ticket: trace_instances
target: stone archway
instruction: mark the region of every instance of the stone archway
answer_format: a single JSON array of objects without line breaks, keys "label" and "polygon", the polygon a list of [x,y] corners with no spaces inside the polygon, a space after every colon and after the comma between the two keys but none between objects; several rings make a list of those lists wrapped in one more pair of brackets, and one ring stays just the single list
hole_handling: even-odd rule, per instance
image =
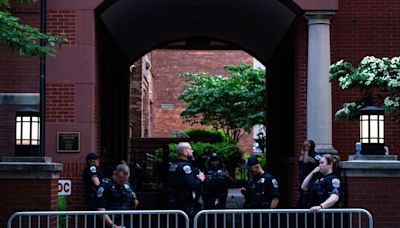
[{"label": "stone archway", "polygon": [[[282,165],[283,161],[291,160],[295,155],[294,151],[296,138],[294,130],[295,105],[294,100],[294,59],[295,53],[292,36],[295,32],[291,25],[301,11],[294,3],[300,5],[305,3],[301,1],[260,1],[254,0],[244,3],[225,1],[214,2],[177,0],[168,2],[139,0],[135,1],[122,0],[105,2],[96,9],[96,32],[98,51],[97,50],[101,93],[106,95],[102,103],[102,124],[101,137],[102,151],[113,151],[111,157],[119,159],[126,157],[126,149],[128,132],[127,97],[127,87],[129,80],[129,65],[148,52],[156,48],[164,47],[172,42],[180,41],[185,44],[182,48],[193,49],[213,49],[213,42],[222,42],[226,44],[225,48],[236,48],[241,49],[254,56],[266,65],[270,81],[268,88],[268,108],[270,127],[269,147],[271,152],[269,160],[270,168],[280,175],[281,179],[286,179],[287,183],[282,184],[282,188],[292,188],[293,184],[289,183],[288,176],[294,177],[295,164],[292,162]],[[316,11],[325,7],[318,4],[306,4],[313,13],[308,14],[309,26],[329,25],[329,18],[332,14],[324,12]],[[316,51],[311,49],[313,58],[309,59],[309,64],[318,65],[318,60],[323,59],[323,67],[308,73],[314,77],[320,77],[321,71],[324,75],[328,69],[321,69],[331,60],[324,58],[317,58]],[[319,137],[318,123],[307,117],[307,137]],[[331,129],[324,129],[327,133],[322,138],[321,142],[323,149],[331,147]],[[331,121],[331,112],[329,108],[319,121]],[[316,98],[308,97],[307,104],[311,98],[314,102]],[[307,111],[308,117],[313,109]],[[321,88],[325,88],[327,83],[324,83]],[[325,26],[322,31],[327,31]]]}]

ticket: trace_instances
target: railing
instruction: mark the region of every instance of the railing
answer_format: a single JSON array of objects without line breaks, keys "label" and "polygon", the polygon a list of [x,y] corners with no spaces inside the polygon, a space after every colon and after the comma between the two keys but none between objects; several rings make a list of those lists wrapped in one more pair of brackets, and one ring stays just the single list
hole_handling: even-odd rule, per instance
[{"label": "railing", "polygon": [[55,227],[60,228],[75,228],[82,227],[86,228],[101,227],[109,227],[106,222],[104,215],[108,215],[112,222],[112,224],[124,226],[128,228],[134,227],[137,228],[147,227],[188,228],[189,226],[189,218],[184,212],[177,210],[148,210],[142,211],[136,210],[134,211],[52,211],[18,212],[12,215],[9,219],[7,224],[7,228],[36,227],[40,228],[44,227],[49,228]]},{"label": "railing", "polygon": [[373,228],[373,220],[372,216],[367,210],[361,209],[323,209],[315,213],[310,212],[308,209],[268,209],[246,210],[242,209],[240,210],[204,210],[197,213],[194,219],[194,228],[202,227],[215,228],[227,228],[225,227],[240,228],[248,227],[255,228],[276,228],[285,227],[289,228],[296,227],[321,228],[338,227]]}]

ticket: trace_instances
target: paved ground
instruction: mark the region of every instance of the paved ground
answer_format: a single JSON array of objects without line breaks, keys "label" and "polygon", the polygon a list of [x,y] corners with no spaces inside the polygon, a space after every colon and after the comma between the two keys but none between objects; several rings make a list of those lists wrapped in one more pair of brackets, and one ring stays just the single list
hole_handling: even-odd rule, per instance
[{"label": "paved ground", "polygon": [[244,198],[240,191],[240,188],[230,188],[228,192],[227,202],[226,207],[229,209],[239,209],[243,208]]}]

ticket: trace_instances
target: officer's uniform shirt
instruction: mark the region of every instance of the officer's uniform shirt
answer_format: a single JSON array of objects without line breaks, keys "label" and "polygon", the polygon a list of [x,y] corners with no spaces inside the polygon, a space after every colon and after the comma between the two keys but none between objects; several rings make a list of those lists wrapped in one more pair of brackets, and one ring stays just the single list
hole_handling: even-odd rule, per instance
[{"label": "officer's uniform shirt", "polygon": [[200,196],[202,183],[200,179],[198,179],[196,175],[199,173],[199,170],[193,167],[191,163],[185,160],[178,159],[177,161],[172,163],[169,168],[168,178],[169,178],[170,203],[170,207],[175,207],[178,209],[183,209],[186,205],[194,200],[197,200]]},{"label": "officer's uniform shirt", "polygon": [[93,165],[91,166],[87,166],[83,171],[83,179],[85,186],[85,202],[88,208],[88,209],[92,210],[96,209],[96,203],[95,205],[96,198],[97,186],[95,186],[94,182],[93,184],[92,177],[98,177],[101,182],[102,176],[97,167]]},{"label": "officer's uniform shirt", "polygon": [[250,179],[246,188],[247,191],[246,202],[245,204],[247,208],[258,209],[262,209],[269,208],[271,202],[273,198],[278,198],[279,196],[278,182],[271,174],[264,172],[263,174],[257,177],[254,177]]},{"label": "officer's uniform shirt", "polygon": [[226,178],[221,174],[227,171],[226,170],[223,166],[219,166],[217,167],[210,167],[205,171],[206,175],[210,175],[211,179],[206,179],[205,188],[205,193],[208,195],[216,196],[217,197],[221,196],[226,195],[226,194],[228,190],[228,185],[226,181]]},{"label": "officer's uniform shirt", "polygon": [[104,208],[107,210],[130,210],[134,209],[134,199],[136,198],[136,194],[134,193],[133,188],[131,184],[127,182],[121,186],[115,184],[113,180],[109,179],[110,180],[103,180],[100,185],[97,191],[97,200],[98,208]]},{"label": "officer's uniform shirt", "polygon": [[[318,175],[316,175],[313,179],[311,183],[310,192],[311,202],[312,206],[316,206],[319,205],[324,202],[329,198],[331,194],[335,194],[341,197],[341,183],[340,181],[335,174],[331,173],[329,174],[324,176]],[[332,207],[338,207],[338,203],[337,203]]]}]

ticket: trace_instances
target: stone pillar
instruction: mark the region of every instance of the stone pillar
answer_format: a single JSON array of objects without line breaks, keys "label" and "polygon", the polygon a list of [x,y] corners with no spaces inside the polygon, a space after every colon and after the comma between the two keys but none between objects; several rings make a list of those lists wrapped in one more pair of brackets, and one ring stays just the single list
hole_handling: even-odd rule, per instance
[{"label": "stone pillar", "polygon": [[400,209],[400,200],[398,196],[400,185],[400,163],[395,155],[351,155],[348,161],[344,161],[340,163],[342,183],[344,188],[346,207],[351,208],[363,208],[367,210],[372,214],[374,222],[374,227],[400,227],[399,213]]},{"label": "stone pillar", "polygon": [[[8,158],[0,158],[0,200],[1,204],[0,209],[0,227],[6,227],[8,218],[14,213],[20,211],[57,211],[58,179],[63,165],[59,163],[52,163],[50,158],[38,157],[10,157]],[[37,221],[32,221],[35,225]]]},{"label": "stone pillar", "polygon": [[308,35],[308,66],[307,89],[307,138],[316,141],[316,150],[321,153],[338,153],[332,146],[332,109],[331,86],[329,79],[329,67],[331,63],[330,54],[330,18],[334,15],[334,11],[307,11],[304,16],[308,19],[309,32]]}]

